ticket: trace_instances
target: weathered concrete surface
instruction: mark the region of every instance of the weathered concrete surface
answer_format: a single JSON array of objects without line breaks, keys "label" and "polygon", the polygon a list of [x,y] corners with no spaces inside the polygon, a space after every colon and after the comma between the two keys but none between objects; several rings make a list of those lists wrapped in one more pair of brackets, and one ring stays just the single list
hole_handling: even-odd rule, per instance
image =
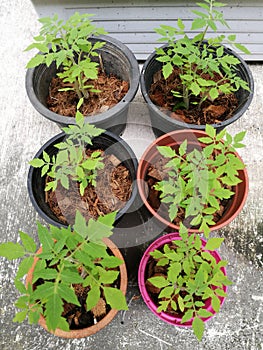
[{"label": "weathered concrete surface", "polygon": [[[13,303],[18,295],[12,284],[17,265],[10,263],[4,259],[0,259],[0,348],[6,350],[61,349],[68,350],[83,349],[98,350],[125,349],[130,350],[137,349],[219,350],[263,350],[262,326],[263,322],[262,310],[263,294],[262,253],[263,227],[262,217],[263,207],[262,191],[263,187],[262,172],[263,174],[262,152],[263,70],[260,64],[250,65],[255,79],[255,94],[253,102],[248,112],[228,130],[234,133],[241,130],[247,129],[246,143],[248,147],[239,151],[247,165],[250,182],[250,189],[247,202],[240,216],[226,228],[216,233],[227,238],[220,252],[223,257],[229,260],[228,274],[235,284],[229,290],[229,296],[219,314],[208,322],[203,341],[198,343],[190,330],[176,328],[161,322],[148,310],[141,299],[131,301],[129,310],[125,314],[119,313],[117,318],[106,328],[96,335],[89,338],[77,340],[67,340],[56,338],[37,326],[31,326],[26,323],[20,324],[13,323],[14,310]],[[58,127],[40,116],[32,107],[26,95],[24,85],[25,65],[31,54],[22,52],[38,29],[37,16],[29,0],[0,0],[1,77],[0,81],[1,87],[0,103],[1,109],[0,138],[0,241],[17,241],[19,229],[35,234],[35,220],[39,219],[28,198],[26,186],[28,163],[42,144],[59,131]],[[130,124],[124,134],[125,140],[132,146],[139,158],[145,148],[154,138],[149,126],[147,110],[139,95],[130,110]],[[135,295],[139,295],[136,285],[130,285],[128,292],[128,301]]]}]

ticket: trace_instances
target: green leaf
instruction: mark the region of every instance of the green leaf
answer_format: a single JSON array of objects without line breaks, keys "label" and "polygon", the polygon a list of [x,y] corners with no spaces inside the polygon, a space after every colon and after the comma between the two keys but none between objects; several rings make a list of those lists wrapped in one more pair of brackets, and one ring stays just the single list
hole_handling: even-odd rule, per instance
[{"label": "green leaf", "polygon": [[190,320],[193,316],[194,311],[190,309],[186,311],[181,321],[181,323],[184,323]]},{"label": "green leaf", "polygon": [[162,69],[163,75],[166,80],[170,75],[171,75],[173,71],[173,67],[171,63],[169,62],[165,64]]},{"label": "green leaf", "polygon": [[100,276],[99,281],[102,284],[110,284],[114,282],[117,278],[119,274],[119,271],[113,271],[111,270],[107,271],[103,269],[99,269],[100,273],[99,271]]},{"label": "green leaf", "polygon": [[64,283],[82,283],[83,281],[82,277],[79,275],[77,271],[72,271],[68,269],[64,269],[61,273],[60,275],[61,279]]},{"label": "green leaf", "polygon": [[43,63],[44,63],[45,59],[45,56],[43,55],[37,55],[35,56],[31,59],[30,60],[27,64],[26,68],[33,68]]},{"label": "green leaf", "polygon": [[157,149],[162,156],[166,158],[173,158],[176,154],[175,149],[174,151],[171,147],[167,146],[157,146]]},{"label": "green leaf", "polygon": [[17,322],[22,323],[25,319],[27,315],[27,310],[19,312],[18,311],[13,319],[13,322]]},{"label": "green leaf", "polygon": [[185,307],[183,298],[179,295],[178,297],[178,301],[177,299],[179,308],[181,311],[182,312],[184,312]]},{"label": "green leaf", "polygon": [[22,296],[20,296],[15,303],[15,306],[18,308],[22,309],[27,308],[29,298],[27,297],[29,296],[24,295]]},{"label": "green leaf", "polygon": [[45,151],[43,151],[43,158],[45,162],[49,163],[50,162],[50,158],[47,152]]},{"label": "green leaf", "polygon": [[76,295],[73,289],[66,284],[60,283],[57,288],[58,288],[58,292],[61,298],[68,302],[69,303],[71,303],[75,305],[80,306],[80,304]]},{"label": "green leaf", "polygon": [[108,287],[103,287],[104,292],[106,300],[106,301],[111,307],[111,308],[119,310],[128,310],[126,299],[122,291],[116,288]]},{"label": "green leaf", "polygon": [[205,130],[208,136],[212,139],[214,139],[216,135],[216,131],[214,127],[208,124],[206,124],[206,126]]},{"label": "green leaf", "polygon": [[219,298],[214,295],[212,297],[212,302],[211,302],[213,310],[218,313],[220,310],[220,302]]},{"label": "green leaf", "polygon": [[84,238],[86,238],[88,234],[88,230],[86,221],[84,217],[78,210],[76,210],[75,223],[73,227],[75,231],[79,234]]},{"label": "green leaf", "polygon": [[51,236],[49,231],[46,227],[39,223],[37,223],[38,231],[38,236],[39,240],[42,245],[42,249],[43,253],[46,253],[51,252],[54,246],[54,242]]},{"label": "green leaf", "polygon": [[169,286],[169,281],[165,278],[161,276],[155,276],[148,279],[148,281],[156,287],[161,288],[163,288]]},{"label": "green leaf", "polygon": [[213,315],[214,314],[209,311],[205,309],[201,308],[197,311],[198,315],[199,316],[203,318],[207,318]]},{"label": "green leaf", "polygon": [[106,268],[114,268],[119,266],[124,263],[123,260],[120,259],[114,256],[110,256],[106,258],[105,258],[102,260],[100,262],[101,265]]},{"label": "green leaf", "polygon": [[35,159],[33,159],[28,163],[35,168],[39,168],[43,166],[45,163],[43,159],[33,158]]},{"label": "green leaf", "polygon": [[185,155],[187,148],[187,140],[184,140],[180,146],[179,149],[179,155],[181,156]]},{"label": "green leaf", "polygon": [[219,288],[215,290],[215,292],[218,296],[225,297],[228,295],[223,291],[225,290],[221,289],[219,289]]},{"label": "green leaf", "polygon": [[199,140],[197,141],[199,141],[206,144],[211,144],[213,141],[213,139],[209,137],[201,137],[197,139]]},{"label": "green leaf", "polygon": [[28,318],[29,324],[37,324],[40,318],[41,312],[42,311],[32,311],[30,310],[28,314]]},{"label": "green leaf", "polygon": [[201,340],[204,332],[205,326],[204,322],[198,317],[194,317],[194,319],[192,325],[193,330],[195,335],[200,342]]},{"label": "green leaf", "polygon": [[36,245],[33,238],[27,234],[21,231],[19,231],[19,234],[22,241],[22,243],[25,248],[28,252],[30,252],[34,253],[36,250]]},{"label": "green leaf", "polygon": [[215,250],[219,248],[224,240],[224,238],[220,238],[214,237],[215,238],[210,238],[207,242],[204,248],[206,250],[214,251]]},{"label": "green leaf", "polygon": [[0,244],[0,256],[7,258],[9,260],[11,260],[23,257],[25,253],[25,248],[18,243],[8,242],[6,243],[4,243]]},{"label": "green leaf", "polygon": [[19,266],[16,276],[17,279],[19,279],[21,278],[28,273],[29,270],[32,266],[34,259],[33,257],[28,257],[23,260],[22,261]]},{"label": "green leaf", "polygon": [[87,311],[91,310],[92,308],[96,306],[100,298],[100,288],[97,286],[93,286],[88,293],[86,303]]},{"label": "green leaf", "polygon": [[159,299],[164,298],[170,298],[172,295],[174,291],[174,287],[172,286],[168,286],[161,290],[160,294],[158,296]]},{"label": "green leaf", "polygon": [[55,330],[57,327],[61,317],[61,315],[63,311],[63,302],[59,295],[55,293],[53,293],[48,299],[48,300],[45,305],[46,310],[45,311],[45,317],[47,326],[49,330]]},{"label": "green leaf", "polygon": [[244,138],[246,134],[246,131],[241,131],[243,132],[240,132],[234,136],[234,142],[237,143],[243,141]]},{"label": "green leaf", "polygon": [[200,94],[201,90],[199,85],[195,82],[193,82],[190,86],[190,88],[195,96],[198,96]]},{"label": "green leaf", "polygon": [[46,269],[35,271],[34,274],[34,280],[38,280],[36,279],[41,278],[45,280],[51,280],[56,278],[58,274],[59,273],[55,270],[57,269],[49,268],[44,268]]}]

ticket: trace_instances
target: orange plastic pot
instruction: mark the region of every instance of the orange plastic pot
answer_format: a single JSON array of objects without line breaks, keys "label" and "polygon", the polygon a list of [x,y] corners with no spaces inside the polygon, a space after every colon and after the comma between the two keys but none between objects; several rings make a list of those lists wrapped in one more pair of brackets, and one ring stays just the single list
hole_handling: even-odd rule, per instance
[{"label": "orange plastic pot", "polygon": [[[98,332],[110,323],[118,313],[118,310],[112,308],[109,313],[107,313],[105,317],[95,324],[89,327],[81,329],[76,330],[64,331],[60,329],[56,329],[52,334],[59,337],[68,338],[81,338],[90,336]],[[127,276],[127,272],[125,262],[119,266],[120,272],[120,289],[124,295],[126,294],[128,281]],[[116,245],[112,241],[107,238],[104,238],[104,242],[114,255],[115,256],[124,261],[123,257],[120,251]],[[26,284],[32,283],[34,269],[37,262],[39,258],[35,258],[32,266],[28,273],[26,280]],[[45,319],[43,315],[41,315],[39,321],[39,325],[49,332],[50,332],[47,327]],[[36,253],[41,253],[42,249],[41,247]]]},{"label": "orange plastic pot", "polygon": [[[148,211],[157,221],[163,229],[169,228],[169,231],[178,231],[180,227],[172,223],[161,215],[162,208],[164,204],[161,203],[161,205],[157,211],[148,203],[148,185],[145,179],[146,179],[148,168],[156,163],[157,159],[161,157],[161,156],[156,146],[169,146],[176,150],[186,138],[190,148],[197,148],[201,149],[204,145],[198,141],[198,137],[203,137],[208,135],[203,131],[189,129],[186,130],[179,130],[171,132],[160,137],[153,141],[144,152],[139,163],[137,173],[137,182],[139,194],[144,204]],[[226,211],[219,221],[215,225],[211,226],[211,230],[217,230],[229,224],[233,220],[235,219],[242,209],[246,201],[248,190],[248,177],[246,169],[244,169],[239,171],[239,178],[243,181],[235,186],[233,190],[235,192],[229,201]],[[196,228],[189,228],[189,232],[201,232]],[[236,153],[235,153],[238,158],[243,159]]]}]

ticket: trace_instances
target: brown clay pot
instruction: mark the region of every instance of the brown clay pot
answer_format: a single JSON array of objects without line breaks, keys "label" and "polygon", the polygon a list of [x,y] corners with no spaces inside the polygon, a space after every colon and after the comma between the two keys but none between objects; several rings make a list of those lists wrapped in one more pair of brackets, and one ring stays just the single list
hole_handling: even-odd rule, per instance
[{"label": "brown clay pot", "polygon": [[[163,230],[166,229],[170,232],[179,230],[179,226],[172,223],[160,215],[160,210],[156,211],[149,203],[147,199],[148,195],[148,185],[145,180],[149,166],[154,165],[157,159],[161,157],[161,156],[157,149],[157,146],[170,146],[175,149],[179,147],[182,142],[187,138],[189,147],[199,148],[205,146],[197,140],[200,137],[208,136],[205,132],[200,130],[187,129],[185,130],[179,130],[168,133],[154,140],[151,145],[149,145],[142,156],[138,166],[137,175],[137,183],[140,196],[145,206],[152,216],[156,219],[158,224],[162,227]],[[211,226],[211,230],[217,230],[229,224],[240,212],[245,204],[248,192],[248,177],[246,169],[244,169],[239,171],[239,178],[243,181],[235,186],[233,190],[235,193],[229,201],[228,208],[220,220],[213,226]],[[194,228],[189,228],[188,232],[201,232]],[[236,152],[235,154],[241,159],[241,158]]]},{"label": "brown clay pot", "polygon": [[[107,313],[105,317],[96,324],[90,327],[85,328],[76,330],[71,330],[67,332],[60,329],[56,329],[52,334],[59,337],[68,338],[81,338],[89,336],[95,334],[103,328],[110,323],[117,314],[118,310],[112,309]],[[128,281],[127,278],[127,272],[125,262],[119,266],[120,272],[120,289],[124,295],[126,294]],[[124,260],[122,255],[120,251],[116,245],[108,238],[104,238],[103,241],[115,256],[122,260]],[[26,284],[31,283],[33,276],[33,272],[38,258],[35,258],[32,266],[28,273],[26,280]],[[39,325],[49,332],[46,323],[45,318],[41,314],[39,321]],[[41,246],[37,253],[41,253],[42,249]]]}]

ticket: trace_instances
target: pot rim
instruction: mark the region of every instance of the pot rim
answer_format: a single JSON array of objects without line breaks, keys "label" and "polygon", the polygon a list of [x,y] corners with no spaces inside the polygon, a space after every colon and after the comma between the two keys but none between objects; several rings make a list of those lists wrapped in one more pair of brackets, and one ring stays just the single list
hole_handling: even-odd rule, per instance
[{"label": "pot rim", "polygon": [[[193,319],[190,320],[182,324],[181,321],[182,318],[173,316],[165,313],[165,312],[158,313],[156,304],[152,301],[149,295],[145,286],[145,274],[146,266],[150,257],[149,253],[161,247],[172,240],[176,240],[181,239],[178,232],[173,232],[157,238],[154,242],[152,242],[149,246],[144,253],[140,262],[138,273],[138,283],[141,294],[145,303],[150,310],[159,318],[167,323],[181,327],[191,327]],[[211,305],[210,299],[207,299],[205,309],[206,309],[214,314],[207,318],[201,318],[205,322],[212,318],[216,313],[213,309]],[[216,251],[208,251],[212,254],[218,263],[221,259],[222,261],[220,254]],[[220,301],[220,308],[225,301],[226,297],[219,297]],[[226,276],[226,268],[221,266],[221,270]],[[202,245],[203,247],[207,241],[201,237]],[[225,293],[227,292],[227,286],[222,286]]]},{"label": "pot rim", "polygon": [[[147,199],[145,188],[148,186],[144,179],[145,179],[148,167],[151,162],[159,153],[155,146],[166,145],[166,140],[170,140],[168,145],[180,144],[181,140],[185,139],[192,140],[189,142],[196,142],[197,138],[206,135],[205,131],[193,129],[189,129],[185,130],[175,130],[161,136],[153,141],[144,152],[138,164],[137,177],[138,192],[144,204],[151,214],[154,217],[163,224],[173,230],[179,230],[179,226],[172,223],[161,216],[157,211],[152,208]],[[223,216],[216,224],[210,227],[212,231],[220,229],[228,224],[240,213],[244,206],[248,195],[249,184],[248,176],[246,168],[239,171],[239,176],[243,176],[243,181],[234,187],[237,192],[232,196],[232,201],[230,206],[225,214],[229,213],[232,209],[232,213],[227,219]],[[189,233],[197,232],[201,233],[198,229],[188,228]],[[235,152],[238,158],[243,162],[243,161],[239,154]],[[238,207],[235,211],[233,209],[237,205]],[[244,190],[242,190],[243,186],[244,183]]]}]

